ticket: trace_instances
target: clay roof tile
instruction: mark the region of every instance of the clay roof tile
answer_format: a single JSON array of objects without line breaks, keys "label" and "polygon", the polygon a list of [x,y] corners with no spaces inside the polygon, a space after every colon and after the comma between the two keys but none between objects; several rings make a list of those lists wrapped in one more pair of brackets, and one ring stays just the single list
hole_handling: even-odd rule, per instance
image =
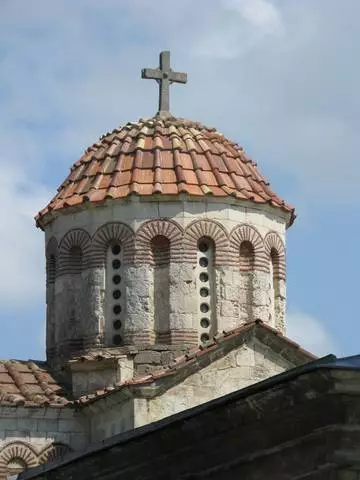
[{"label": "clay roof tile", "polygon": [[60,406],[70,404],[71,402],[62,386],[51,376],[49,368],[45,362],[8,360],[10,361],[0,361],[0,404],[13,405],[27,405],[31,406],[42,405],[46,403],[51,406]]},{"label": "clay roof tile", "polygon": [[105,135],[96,143],[87,149],[83,156],[72,167],[69,175],[59,188],[57,194],[37,216],[37,224],[42,227],[44,221],[51,221],[52,211],[59,211],[70,206],[81,205],[85,201],[98,202],[108,198],[119,199],[134,193],[138,195],[150,195],[154,193],[166,195],[177,195],[183,193],[196,196],[212,195],[217,196],[232,196],[240,200],[248,200],[264,204],[269,204],[288,213],[290,225],[295,218],[293,207],[289,206],[273,192],[255,164],[237,144],[226,139],[220,132],[196,122],[183,119],[162,119],[155,117],[150,119],[131,122]]}]

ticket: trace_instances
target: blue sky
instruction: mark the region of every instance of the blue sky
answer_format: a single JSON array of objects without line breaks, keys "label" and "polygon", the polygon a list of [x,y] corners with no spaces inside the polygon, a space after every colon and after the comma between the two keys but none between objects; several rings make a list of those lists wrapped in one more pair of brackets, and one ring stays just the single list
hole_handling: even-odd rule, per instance
[{"label": "blue sky", "polygon": [[288,233],[288,335],[319,355],[331,352],[341,355],[358,354],[359,242],[360,164],[359,160],[360,70],[357,60],[360,43],[360,3],[356,0],[168,0],[66,0],[50,2],[46,0],[1,0],[0,5],[0,216],[0,260],[2,267],[0,282],[1,358],[44,358],[45,295],[43,233],[35,228],[33,216],[45,205],[82,151],[102,134],[128,121],[154,115],[158,103],[155,83],[140,79],[140,68],[156,66],[160,50],[171,49],[173,68],[188,72],[188,85],[171,87],[171,110],[174,115],[199,120],[218,129],[244,147],[256,161],[276,192],[297,208],[298,219]]}]

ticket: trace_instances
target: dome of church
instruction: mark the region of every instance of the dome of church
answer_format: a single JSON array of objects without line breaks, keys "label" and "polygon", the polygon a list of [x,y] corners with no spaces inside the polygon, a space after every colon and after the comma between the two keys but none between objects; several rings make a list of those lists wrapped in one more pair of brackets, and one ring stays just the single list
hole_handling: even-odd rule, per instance
[{"label": "dome of church", "polygon": [[218,333],[259,319],[282,333],[285,329],[286,290],[285,285],[285,230],[294,220],[294,210],[273,192],[255,164],[239,145],[229,140],[216,129],[207,127],[198,122],[177,118],[169,112],[169,87],[171,83],[186,83],[186,74],[170,69],[170,52],[160,53],[159,68],[142,70],[142,77],[156,80],[159,87],[159,108],[154,117],[129,123],[102,136],[98,142],[87,149],[82,156],[71,168],[70,173],[46,208],[38,214],[37,223],[45,232],[46,243],[47,325],[47,357],[51,363],[61,364],[77,352],[95,348],[114,348],[138,345],[177,345],[202,344]]},{"label": "dome of church", "polygon": [[198,122],[173,117],[163,118],[158,115],[150,119],[141,119],[137,122],[131,122],[102,136],[99,141],[86,150],[83,155],[72,167],[69,175],[59,188],[57,193],[45,209],[40,212],[37,218],[38,227],[46,224],[52,212],[80,205],[86,202],[102,202],[108,199],[122,199],[132,194],[143,196],[157,195],[172,196],[183,194],[194,196],[233,197],[239,200],[271,205],[290,213],[290,226],[295,217],[293,208],[288,205],[271,190],[267,181],[259,171],[256,165],[239,145],[229,140],[216,129],[205,126]]}]

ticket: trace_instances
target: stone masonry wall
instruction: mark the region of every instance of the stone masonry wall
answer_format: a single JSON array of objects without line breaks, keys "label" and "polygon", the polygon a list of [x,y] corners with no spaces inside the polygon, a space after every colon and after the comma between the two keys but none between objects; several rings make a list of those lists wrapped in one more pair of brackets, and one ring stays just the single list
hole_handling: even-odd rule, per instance
[{"label": "stone masonry wall", "polygon": [[[255,319],[260,319],[281,331],[285,330],[285,253],[284,248],[286,221],[283,212],[267,207],[245,207],[235,203],[215,203],[210,200],[200,202],[183,200],[158,202],[152,197],[148,200],[133,197],[124,201],[74,212],[66,211],[47,227],[46,238],[51,251],[56,253],[57,263],[54,285],[48,286],[48,359],[68,356],[76,350],[104,345],[105,338],[112,339],[113,335],[103,329],[111,327],[113,321],[105,321],[105,253],[113,234],[124,246],[124,272],[121,286],[125,296],[122,318],[125,344],[155,343],[157,337],[162,343],[197,343],[199,325],[202,314],[199,309],[196,269],[197,241],[203,237],[209,237],[215,244],[215,261],[213,274],[215,278],[216,322],[219,331],[230,329]],[[166,237],[170,243],[169,265],[163,269],[160,283],[154,267],[151,251],[151,240],[157,236]],[[168,275],[169,334],[162,328],[161,338],[156,336],[156,325],[165,324],[166,319],[154,318],[155,306],[160,297],[153,284],[165,285],[164,274]],[[238,254],[243,241],[252,244],[254,258],[251,264],[242,264]],[[69,251],[75,247],[82,251],[82,271],[74,270]],[[279,285],[274,296],[273,280],[270,269],[271,251],[276,251],[279,264],[273,268]],[[103,231],[101,240],[99,230]]]},{"label": "stone masonry wall", "polygon": [[[220,359],[216,360],[196,373],[186,376],[186,366],[184,370],[184,375],[175,386],[168,388],[165,380],[163,384],[163,392],[154,396],[143,394],[139,389],[139,393],[123,394],[119,391],[116,395],[107,396],[86,409],[91,422],[91,442],[103,440],[109,436],[133,429],[156,421],[182,411],[199,405],[250,385],[290,368],[294,365],[276,353],[256,339],[252,339],[240,347],[236,348]],[[169,363],[172,353],[180,353],[162,350],[160,345],[157,350],[153,349],[144,349],[135,356],[135,368],[143,374],[160,367],[162,362]]]},{"label": "stone masonry wall", "polygon": [[26,468],[30,468],[45,462],[50,458],[54,458],[70,451],[75,451],[83,449],[88,445],[89,433],[89,423],[87,417],[71,408],[37,407],[9,407],[1,406],[0,411],[0,480],[7,480],[8,466],[12,461],[18,462]]},{"label": "stone masonry wall", "polygon": [[257,340],[252,340],[251,342],[234,350],[219,360],[213,362],[208,366],[187,378],[161,395],[153,398],[135,398],[135,428],[144,425],[185,410],[238,390],[294,367],[291,363],[274,352]]}]

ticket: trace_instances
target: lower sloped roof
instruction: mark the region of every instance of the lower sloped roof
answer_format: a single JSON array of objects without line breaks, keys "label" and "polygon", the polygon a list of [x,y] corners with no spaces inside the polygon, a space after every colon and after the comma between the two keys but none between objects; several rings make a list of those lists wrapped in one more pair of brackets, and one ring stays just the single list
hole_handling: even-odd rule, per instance
[{"label": "lower sloped roof", "polygon": [[53,376],[51,370],[46,362],[34,361],[6,360],[8,361],[0,361],[0,405],[19,406],[19,405],[30,406],[48,406],[63,407],[70,403],[68,392],[58,382]]},{"label": "lower sloped roof", "polygon": [[[143,388],[151,386],[152,392],[148,392],[152,396],[157,395],[166,389],[182,381],[188,376],[193,374],[225,355],[231,350],[240,346],[251,338],[256,338],[274,352],[280,355],[294,365],[304,364],[317,358],[315,355],[303,349],[299,345],[283,335],[278,331],[259,320],[256,320],[230,331],[225,331],[215,336],[203,345],[192,347],[185,354],[178,357],[166,367],[155,371],[145,376],[137,377],[106,388],[97,390],[81,397],[75,402],[84,405],[88,404],[125,389],[135,390],[141,388],[144,394]],[[109,359],[109,348],[104,351],[89,351],[72,362],[101,362]],[[118,348],[115,353],[119,354]]]},{"label": "lower sloped roof", "polygon": [[[289,339],[276,330],[258,320],[246,324],[236,329],[218,334],[203,345],[189,348],[187,353],[175,359],[170,365],[145,376],[137,377],[74,399],[46,362],[40,361],[7,360],[0,361],[0,405],[19,406],[42,406],[65,407],[86,405],[126,388],[134,389],[152,385],[156,388],[152,394],[157,394],[161,390],[182,381],[186,377],[201,369],[230,351],[254,337],[295,365],[303,364],[315,359],[314,355],[301,348],[298,344]],[[126,348],[100,349],[88,351],[73,359],[70,363],[85,362],[102,362],[125,354]],[[129,347],[129,353],[136,353],[133,347]]]}]

